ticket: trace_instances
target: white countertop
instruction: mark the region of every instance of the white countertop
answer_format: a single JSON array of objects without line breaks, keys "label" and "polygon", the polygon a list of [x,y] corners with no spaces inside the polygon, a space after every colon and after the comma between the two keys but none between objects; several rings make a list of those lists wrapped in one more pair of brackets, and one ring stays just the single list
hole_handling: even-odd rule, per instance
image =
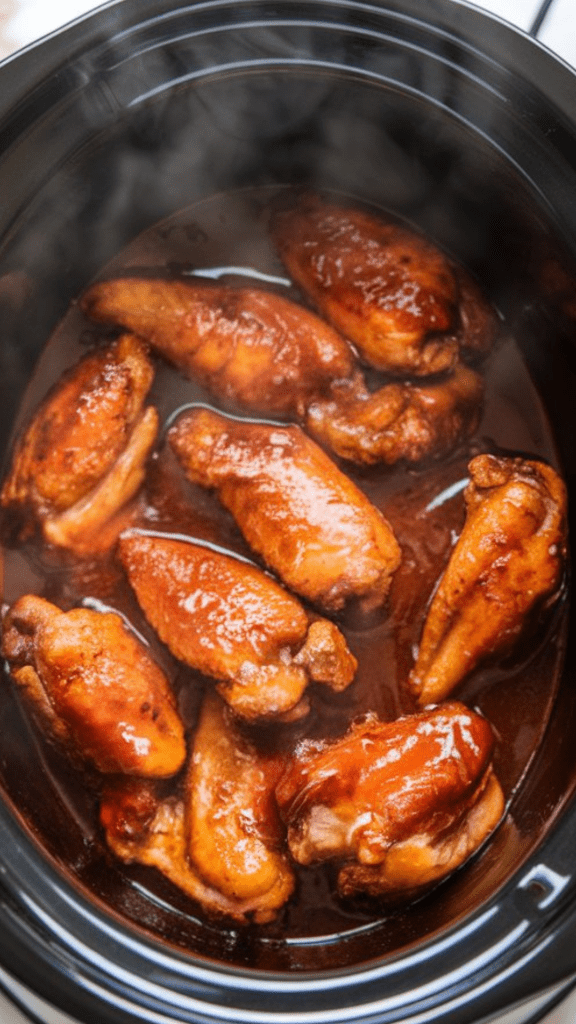
[{"label": "white countertop", "polygon": [[[17,50],[97,7],[93,0],[0,0],[0,60]],[[552,0],[537,32],[536,38],[576,69],[576,0]],[[476,0],[476,5],[493,13],[528,32],[532,30],[539,14],[544,8],[545,0]],[[546,1017],[542,1024],[576,1024],[576,994],[566,1000]],[[0,994],[0,1024],[29,1024],[29,1018],[25,1016]],[[39,1002],[30,1006],[37,1019],[45,1024],[67,1024],[70,1019],[63,1014],[53,1012]],[[526,1010],[521,1015],[510,1017],[510,1024],[525,1024]]]}]

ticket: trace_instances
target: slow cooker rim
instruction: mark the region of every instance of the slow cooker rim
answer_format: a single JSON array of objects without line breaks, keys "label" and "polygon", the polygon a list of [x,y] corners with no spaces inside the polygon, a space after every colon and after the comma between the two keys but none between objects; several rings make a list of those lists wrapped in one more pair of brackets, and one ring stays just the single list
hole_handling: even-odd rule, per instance
[{"label": "slow cooker rim", "polygon": [[[115,48],[119,40],[133,40],[142,31],[142,19],[138,17],[139,8],[128,0],[108,0],[98,8],[0,63],[0,150],[10,148],[15,139],[14,120],[21,119],[25,125],[41,115],[45,107],[56,104],[60,95],[72,95],[99,80],[102,84],[102,103],[109,102],[112,93],[106,77],[118,59]],[[519,95],[526,94],[528,115],[539,93],[553,106],[556,122],[539,126],[534,141],[544,137],[549,156],[557,151],[560,166],[565,160],[564,128],[576,122],[576,95],[569,87],[574,72],[540,43],[522,31],[463,0],[434,0],[435,8],[446,16],[441,27],[411,15],[408,19],[420,28],[460,48],[459,58],[441,57],[449,68],[472,82],[476,76],[462,59],[462,53],[484,64],[482,88],[487,89],[491,71],[497,73],[507,88],[511,87],[510,69],[518,64],[519,77],[515,87]],[[211,23],[207,29],[212,33],[224,33],[248,26],[308,25],[314,22],[301,14],[290,16],[290,0],[283,0],[260,22],[253,17],[227,25],[220,22]],[[334,0],[340,11],[379,16],[391,14],[398,24],[403,20],[402,3],[414,6],[417,0],[394,0],[364,3],[359,0]],[[160,0],[164,12],[160,16],[168,25],[184,13],[208,13],[245,7],[236,0],[197,0],[175,8],[166,0]],[[174,82],[162,82],[156,89],[125,98],[112,97],[117,116],[169,87],[179,88],[195,78],[207,79],[214,70],[203,68]],[[497,21],[501,32],[483,38],[484,50],[467,40],[466,31],[474,34],[479,24],[485,28],[487,21]],[[444,98],[438,100],[440,108],[482,137],[484,126],[468,121],[455,106],[446,106]],[[219,74],[262,70],[263,61],[256,60],[221,66],[217,70]],[[110,13],[119,18],[114,34],[107,38],[99,25]],[[321,24],[322,29],[361,32],[360,25],[335,22]],[[33,83],[15,100],[12,87],[15,75]],[[392,88],[399,86],[395,81],[356,69],[355,73]],[[271,0],[251,0],[248,11],[266,12]],[[331,65],[303,59],[302,65],[320,71],[334,69]],[[306,8],[333,6],[330,0],[306,0]],[[560,219],[556,227],[570,240],[576,234]],[[548,204],[550,214],[554,216],[554,209],[545,192],[540,191],[540,200]],[[507,103],[506,94],[489,85],[499,101]],[[299,61],[278,62],[278,67],[295,68]],[[113,63],[107,66],[101,55],[114,52]],[[41,77],[33,74],[32,66],[46,65]],[[524,167],[520,167],[521,175],[533,186],[533,180]],[[207,28],[190,32],[191,37],[201,36]],[[131,59],[137,58],[141,52],[137,47],[131,53]],[[504,147],[500,154],[510,161],[511,157]],[[490,144],[497,152],[499,144],[491,137]],[[425,100],[433,105],[437,98],[426,95]],[[527,82],[525,72],[531,61],[531,73]],[[70,59],[69,44],[74,46],[74,60]],[[146,7],[152,6],[155,0],[147,0]],[[287,13],[279,17],[283,4]],[[61,55],[57,47],[69,51]],[[526,131],[527,120],[520,126]]]},{"label": "slow cooker rim", "polygon": [[[562,873],[571,858],[572,839],[576,828],[576,804],[573,799],[567,818],[526,866],[468,920],[421,944],[412,959],[400,951],[376,965],[286,975],[201,962],[198,957],[173,948],[118,921],[79,891],[46,858],[3,807],[0,817],[0,846],[18,858],[18,872],[11,871],[6,861],[2,870],[0,918],[3,924],[0,946],[3,965],[16,978],[67,1012],[112,1009],[118,1024],[141,1019],[136,1015],[145,1009],[151,1021],[214,1021],[287,1024],[295,1019],[312,1024],[335,1024],[339,1021],[392,1021],[400,1005],[406,1022],[468,1022],[484,1003],[488,1008],[493,988],[505,983],[510,1003],[529,993],[535,995],[557,982],[565,983],[575,974],[571,951],[576,937],[576,911],[573,906],[576,878]],[[448,946],[456,947],[477,928],[483,933],[482,954],[473,962],[465,952],[458,964],[442,975],[437,962],[444,963]],[[431,981],[423,982],[420,993],[413,980],[422,978],[423,956],[436,946]],[[337,1000],[324,1009],[321,1004],[335,994],[353,999],[353,1009]],[[391,994],[393,975],[406,975],[407,986]],[[127,951],[131,960],[141,960],[140,970],[121,961]],[[312,997],[317,1005],[311,1010],[302,1008],[302,999]],[[517,911],[517,922],[510,927],[510,907]],[[407,993],[411,995],[410,1016],[405,1016]],[[254,1009],[254,994],[267,1008]],[[499,915],[504,917],[502,930],[497,927]],[[282,997],[285,1007],[278,1009],[277,998]],[[474,1010],[469,1010],[469,998],[474,997]],[[72,993],[69,979],[76,979]]]},{"label": "slow cooker rim", "polygon": [[[538,81],[540,90],[546,84],[547,98],[570,119],[576,118],[576,99],[566,85],[574,73],[572,68],[538,39],[493,13],[478,7],[470,0],[433,0],[435,14],[443,17],[436,23],[421,17],[421,6],[414,0],[306,0],[306,5],[325,10],[336,6],[343,12],[380,16],[385,13],[403,21],[410,20],[436,35],[444,35],[469,52],[516,72],[522,77],[532,60],[531,81]],[[0,117],[6,117],[13,108],[51,76],[70,66],[70,51],[72,46],[76,61],[87,52],[98,53],[101,47],[109,49],[110,43],[133,36],[143,29],[143,12],[151,8],[150,25],[161,19],[172,21],[185,12],[240,10],[247,7],[232,0],[192,0],[176,6],[168,0],[160,0],[165,11],[159,15],[156,0],[140,0],[140,4],[125,0],[106,0],[95,8],[0,61],[0,81],[4,80],[0,94]],[[307,20],[301,15],[296,16],[289,0],[274,5],[274,22],[281,8],[285,6],[287,23],[296,23]],[[247,9],[251,15],[232,23],[234,29],[254,18],[253,13],[267,7],[270,0],[251,0]],[[104,32],[103,23],[111,15],[110,31]],[[28,83],[23,94],[20,78]],[[413,14],[406,16],[406,5],[411,7]],[[483,50],[479,50],[478,37],[482,38]],[[42,62],[42,72],[34,71]],[[490,30],[498,25],[498,33]]]}]

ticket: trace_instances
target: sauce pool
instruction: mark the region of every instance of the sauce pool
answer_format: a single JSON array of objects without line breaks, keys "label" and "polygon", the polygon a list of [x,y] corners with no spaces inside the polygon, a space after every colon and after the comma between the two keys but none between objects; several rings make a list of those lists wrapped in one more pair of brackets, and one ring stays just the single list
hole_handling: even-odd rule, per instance
[{"label": "sauce pool", "polygon": [[[344,733],[351,719],[371,710],[387,721],[416,709],[404,684],[413,661],[429,599],[464,522],[464,491],[470,457],[484,451],[527,454],[558,467],[551,428],[514,338],[505,335],[484,365],[486,396],[483,418],[473,437],[450,458],[411,469],[404,466],[359,470],[341,462],[341,467],[389,519],[404,554],[384,611],[369,619],[349,608],[336,619],[360,665],[354,684],[341,695],[311,687],[312,709],[309,718],[295,726],[261,730],[261,743],[292,743],[301,736],[335,736]],[[116,910],[166,935],[165,913],[200,924],[203,929],[235,935],[235,930],[203,919],[202,911],[152,870],[112,863],[98,825],[99,776],[90,770],[82,777],[29,726],[10,687],[4,687],[0,704],[5,787],[9,798],[40,842],[79,881]],[[141,235],[101,272],[105,278],[129,271],[184,275],[195,273],[222,282],[272,288],[301,302],[271,246],[267,231],[267,211],[274,193],[263,188],[213,197],[182,211]],[[545,620],[535,622],[529,635],[508,658],[477,670],[453,695],[487,716],[496,736],[494,768],[509,801],[541,745],[557,690],[562,663],[564,615],[561,603]],[[119,611],[147,641],[173,683],[185,721],[193,729],[206,680],[173,660],[146,623],[113,553],[98,561],[77,561],[32,542],[13,547],[5,524],[3,601],[7,605],[31,591],[66,609],[78,604]],[[232,519],[214,496],[186,482],[161,434],[140,501],[139,524],[147,529],[194,538],[254,560]],[[356,932],[382,918],[382,908],[343,905],[335,896],[331,866],[298,870],[297,894],[273,924],[260,929],[265,941],[295,943]],[[46,345],[26,394],[16,427],[29,416],[52,383],[103,333],[73,305]],[[218,407],[209,394],[160,360],[149,400],[158,409],[164,429],[182,407],[194,401]],[[40,764],[43,781],[31,789],[22,776],[30,775],[30,757]],[[176,925],[171,925],[170,940],[179,942]],[[69,842],[63,842],[59,830],[68,830]]]}]

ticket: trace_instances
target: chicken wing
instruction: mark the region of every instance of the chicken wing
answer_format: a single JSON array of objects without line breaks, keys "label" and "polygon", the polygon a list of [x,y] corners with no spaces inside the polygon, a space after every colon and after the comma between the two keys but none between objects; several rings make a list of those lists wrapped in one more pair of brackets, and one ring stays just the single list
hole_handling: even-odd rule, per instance
[{"label": "chicken wing", "polygon": [[317,398],[308,405],[304,422],[306,429],[311,435],[341,458],[363,465],[386,464],[391,465],[401,460],[415,463],[427,458],[440,458],[451,452],[457,444],[470,436],[478,425],[482,409],[484,386],[482,376],[458,362],[453,373],[431,383],[389,383],[370,394],[359,374],[344,384],[334,387],[330,396]]},{"label": "chicken wing", "polygon": [[46,734],[70,753],[91,761],[101,772],[120,772],[152,777],[169,777],[182,767],[186,752],[183,728],[168,681],[146,648],[124,624],[119,615],[80,608],[65,612],[40,597],[29,595],[19,599],[7,613],[3,626],[2,654],[8,659],[12,675],[32,713]]},{"label": "chicken wing", "polygon": [[529,611],[557,591],[561,580],[566,544],[566,494],[564,485],[557,473],[545,464],[520,458],[499,458],[488,454],[477,456],[469,465],[471,480],[465,492],[467,511],[466,522],[431,602],[422,634],[416,663],[410,676],[410,685],[422,705],[443,699],[486,657],[509,649],[520,634]]},{"label": "chicken wing", "polygon": [[[335,625],[312,622],[299,602],[256,566],[206,546],[176,539],[129,531],[120,538],[120,557],[145,616],[175,656],[183,662],[218,681],[218,690],[237,715],[249,721],[308,711],[303,696],[310,679],[324,683],[336,689],[343,689],[352,681],[357,664]],[[318,644],[318,633],[324,631],[324,643]],[[333,658],[327,657],[327,643]]]},{"label": "chicken wing", "polygon": [[472,359],[484,357],[493,349],[500,332],[501,322],[493,306],[488,302],[476,281],[460,266],[453,267],[458,287],[458,314],[456,337],[460,351]]},{"label": "chicken wing", "polygon": [[210,916],[216,918],[230,918],[240,924],[253,922],[261,924],[272,920],[291,893],[293,883],[290,870],[279,862],[276,883],[271,885],[270,889],[235,898],[226,894],[204,880],[188,858],[188,836],[185,801],[175,796],[162,797],[156,785],[146,779],[113,779],[104,792],[100,807],[100,818],[108,846],[119,859],[128,864],[137,863],[157,869],[185,894],[199,903]]},{"label": "chicken wing", "polygon": [[157,435],[158,417],[154,407],[142,408],[153,379],[153,368],[142,341],[126,334],[108,347],[89,353],[59,381],[36,412],[16,446],[11,469],[0,494],[0,503],[5,507],[19,510],[24,517],[29,512],[41,523],[45,539],[50,543],[79,551],[98,545],[98,535],[137,491],[143,479],[145,462]]},{"label": "chicken wing", "polygon": [[271,232],[279,253],[291,276],[327,320],[353,342],[363,359],[375,368],[397,375],[423,376],[446,371],[455,366],[460,346],[467,347],[467,325],[471,326],[470,339],[472,349],[483,351],[492,342],[497,319],[483,297],[471,286],[466,292],[464,317],[460,321],[458,309],[460,299],[458,279],[450,262],[435,246],[414,231],[392,220],[351,207],[343,207],[309,194],[294,208],[279,210],[271,217]]},{"label": "chicken wing", "polygon": [[373,715],[353,724],[346,736],[335,741],[303,741],[276,790],[278,805],[288,828],[289,849],[297,862],[305,864],[336,858],[345,860],[338,874],[338,892],[347,897],[362,893],[374,896],[414,896],[458,867],[495,828],[504,811],[504,795],[491,767],[493,736],[488,721],[454,701],[386,724]]},{"label": "chicken wing", "polygon": [[353,355],[346,341],[318,317],[278,294],[256,289],[226,287],[180,280],[126,278],[98,283],[92,286],[81,300],[82,309],[93,319],[124,326],[146,339],[155,349],[187,375],[209,389],[218,399],[247,410],[275,414],[292,414],[314,394],[321,392],[333,380],[348,376],[352,369]]},{"label": "chicken wing", "polygon": [[249,544],[294,592],[330,611],[339,610],[350,597],[359,598],[368,608],[381,604],[387,594],[393,574],[400,564],[401,554],[390,525],[370,501],[299,428],[231,419],[201,407],[183,413],[169,432],[170,443],[190,480],[204,487],[215,488],[222,503],[230,510]]},{"label": "chicken wing", "polygon": [[278,754],[265,755],[240,734],[220,698],[213,692],[205,698],[196,732],[186,786],[186,834],[189,860],[206,884],[216,889],[234,903],[249,904],[261,915],[274,911],[287,900],[294,888],[294,876],[287,856],[285,829],[279,817],[274,798],[274,790],[284,767],[285,758]]}]

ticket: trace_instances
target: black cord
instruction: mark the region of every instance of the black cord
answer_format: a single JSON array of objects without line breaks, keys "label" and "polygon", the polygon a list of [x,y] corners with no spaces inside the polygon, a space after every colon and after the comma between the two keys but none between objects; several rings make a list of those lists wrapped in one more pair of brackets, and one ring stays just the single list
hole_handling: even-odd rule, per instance
[{"label": "black cord", "polygon": [[543,1],[529,30],[529,35],[535,38],[537,35],[548,12],[554,0],[543,0]]}]

